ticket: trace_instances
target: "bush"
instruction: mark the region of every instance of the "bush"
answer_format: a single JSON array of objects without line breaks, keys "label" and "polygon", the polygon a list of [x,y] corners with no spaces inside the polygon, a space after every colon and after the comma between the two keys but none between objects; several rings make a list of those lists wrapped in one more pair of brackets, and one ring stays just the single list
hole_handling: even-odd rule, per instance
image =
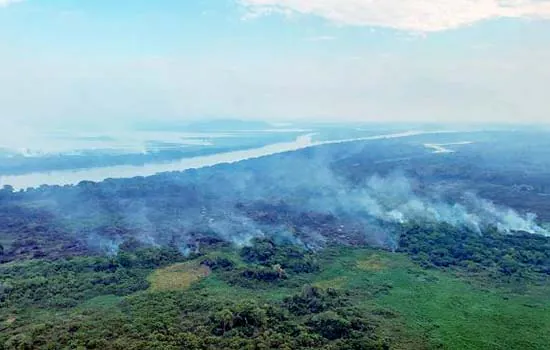
[{"label": "bush", "polygon": [[209,267],[212,271],[219,270],[231,270],[234,268],[235,264],[233,261],[226,258],[220,257],[215,257],[213,258],[209,258],[203,259],[200,264]]},{"label": "bush", "polygon": [[285,298],[282,305],[293,314],[298,315],[304,315],[320,313],[335,308],[345,306],[350,304],[348,300],[343,297],[339,292],[333,289],[323,290],[319,288],[308,285],[305,286],[300,294]]},{"label": "bush", "polygon": [[327,339],[332,340],[343,338],[348,336],[350,332],[351,328],[351,322],[344,318],[339,315],[333,311],[327,311],[320,314],[312,316],[306,324],[312,328],[313,332],[314,331],[322,336]]},{"label": "bush", "polygon": [[319,271],[320,267],[313,254],[296,245],[288,244],[277,245],[271,239],[255,239],[252,246],[248,247],[244,247],[241,251],[241,257],[247,262],[270,267],[280,265],[286,271],[290,271],[296,273],[311,273]]}]

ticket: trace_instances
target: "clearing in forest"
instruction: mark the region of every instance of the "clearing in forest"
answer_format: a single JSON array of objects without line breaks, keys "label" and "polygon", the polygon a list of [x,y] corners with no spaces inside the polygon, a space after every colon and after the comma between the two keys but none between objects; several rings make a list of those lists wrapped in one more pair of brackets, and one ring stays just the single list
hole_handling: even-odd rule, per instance
[{"label": "clearing in forest", "polygon": [[372,271],[374,272],[383,270],[387,268],[387,265],[385,261],[383,261],[382,257],[376,254],[375,254],[366,259],[357,261],[357,266],[360,270],[367,271]]},{"label": "clearing in forest", "polygon": [[148,280],[151,284],[150,291],[156,292],[181,290],[189,288],[192,284],[209,275],[211,271],[207,266],[201,265],[194,261],[190,262],[180,263],[166,267],[167,268],[158,269],[149,276]]}]

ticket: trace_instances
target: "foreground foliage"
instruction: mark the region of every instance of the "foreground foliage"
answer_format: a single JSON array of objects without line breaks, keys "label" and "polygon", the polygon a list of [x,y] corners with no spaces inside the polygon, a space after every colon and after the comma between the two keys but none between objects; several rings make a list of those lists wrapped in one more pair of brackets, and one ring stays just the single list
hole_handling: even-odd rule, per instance
[{"label": "foreground foliage", "polygon": [[545,349],[550,340],[544,329],[550,328],[550,303],[547,299],[548,286],[536,287],[527,280],[511,282],[506,288],[471,285],[455,273],[416,265],[403,254],[366,249],[338,247],[313,254],[295,246],[262,239],[238,252],[233,247],[221,244],[209,247],[200,255],[186,257],[169,248],[128,248],[115,257],[80,257],[54,261],[36,260],[1,265],[0,349],[221,349],[436,349]]}]

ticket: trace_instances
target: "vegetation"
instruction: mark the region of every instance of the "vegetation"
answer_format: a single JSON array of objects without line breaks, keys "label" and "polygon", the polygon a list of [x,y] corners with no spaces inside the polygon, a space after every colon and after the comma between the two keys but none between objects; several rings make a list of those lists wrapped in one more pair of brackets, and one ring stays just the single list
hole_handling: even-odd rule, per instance
[{"label": "vegetation", "polygon": [[486,274],[494,279],[505,280],[510,278],[521,279],[528,278],[545,280],[546,276],[550,276],[550,238],[526,233],[501,234],[494,230],[488,230],[480,234],[467,229],[458,229],[446,224],[435,224],[423,223],[407,225],[400,239],[400,250],[411,255],[415,261],[426,267],[447,268],[453,267],[465,270],[471,273]]},{"label": "vegetation", "polygon": [[[387,140],[364,151],[364,144],[315,148],[232,165],[228,173],[224,165],[196,171],[98,183],[84,182],[77,186],[40,188],[17,192],[8,187],[0,190],[0,349],[469,349],[548,349],[550,339],[550,238],[521,232],[502,234],[491,228],[482,233],[442,223],[419,222],[400,225],[383,222],[356,208],[364,200],[360,190],[350,203],[337,201],[347,188],[361,188],[369,171],[387,174],[398,168],[421,183],[411,193],[423,192],[427,187],[443,188],[452,200],[469,188],[518,210],[531,208],[548,219],[547,188],[522,190],[523,176],[500,168],[498,161],[487,160],[492,167],[486,174],[461,157],[425,157],[425,148],[404,147],[411,152],[404,155],[400,143],[389,148]],[[329,167],[324,159],[334,159],[335,176],[314,176],[304,184],[303,174],[314,174]],[[546,169],[528,182],[540,187],[547,181]],[[332,186],[336,178],[347,178],[353,185]]]},{"label": "vegetation", "polygon": [[[158,348],[167,349],[273,349],[427,349],[432,348],[465,349],[545,349],[550,339],[545,329],[550,327],[550,303],[547,298],[548,287],[513,281],[506,286],[473,285],[451,271],[423,267],[412,262],[405,254],[350,247],[330,248],[315,254],[287,244],[277,244],[270,240],[261,239],[235,253],[234,248],[218,244],[205,249],[203,255],[186,257],[168,248],[140,248],[122,251],[117,257],[80,257],[54,261],[34,260],[1,265],[0,343],[3,349],[61,349],[65,348],[140,349]],[[293,257],[317,262],[314,269],[295,268]]]}]

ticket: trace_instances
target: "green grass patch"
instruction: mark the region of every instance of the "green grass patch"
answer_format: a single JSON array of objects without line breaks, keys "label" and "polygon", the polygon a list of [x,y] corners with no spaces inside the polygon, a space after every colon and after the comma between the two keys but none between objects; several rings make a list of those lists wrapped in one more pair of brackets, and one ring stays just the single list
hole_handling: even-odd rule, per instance
[{"label": "green grass patch", "polygon": [[188,262],[175,264],[155,271],[148,277],[148,280],[151,285],[149,291],[156,292],[173,291],[184,290],[190,287],[194,283],[206,277],[210,274],[210,269],[204,265],[200,265],[197,261],[192,261]]},{"label": "green grass patch", "polygon": [[428,338],[433,346],[448,349],[548,349],[550,341],[550,301],[548,297],[550,290],[549,286],[529,287],[522,286],[523,294],[518,294],[510,291],[518,288],[512,285],[507,288],[481,288],[448,272],[421,269],[410,262],[408,258],[402,255],[368,250],[344,250],[326,252],[325,261],[327,265],[316,283],[323,286],[335,285],[339,288],[348,288],[359,293],[356,301],[366,308],[380,307],[392,310],[403,317],[408,327],[419,336]]}]

